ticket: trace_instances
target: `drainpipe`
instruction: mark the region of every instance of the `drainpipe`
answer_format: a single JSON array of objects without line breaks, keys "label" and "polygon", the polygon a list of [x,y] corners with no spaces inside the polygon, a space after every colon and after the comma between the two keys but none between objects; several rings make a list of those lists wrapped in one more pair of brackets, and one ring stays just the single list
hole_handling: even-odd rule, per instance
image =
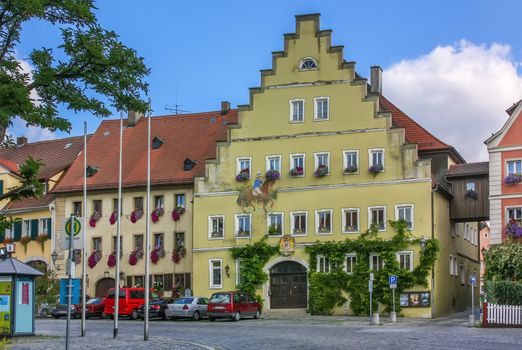
[{"label": "drainpipe", "polygon": [[[48,208],[51,214],[51,244],[50,251],[51,255],[56,248],[56,237],[55,230],[56,222],[55,201],[53,200],[48,206]],[[53,269],[55,268],[53,265]],[[51,263],[52,265],[52,260]]]},{"label": "drainpipe", "polygon": [[[431,316],[433,319],[435,312],[435,304],[434,306],[435,300],[435,270],[433,266],[431,276]],[[435,230],[434,225],[435,227],[434,219],[435,215],[434,210],[434,194],[438,187],[438,185],[436,185],[436,186],[431,192],[431,239],[433,240],[435,237]]]}]

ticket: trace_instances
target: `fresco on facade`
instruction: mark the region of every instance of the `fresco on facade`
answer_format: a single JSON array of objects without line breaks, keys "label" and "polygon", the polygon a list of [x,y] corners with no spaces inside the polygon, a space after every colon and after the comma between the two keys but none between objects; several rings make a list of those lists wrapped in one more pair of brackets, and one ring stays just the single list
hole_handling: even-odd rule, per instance
[{"label": "fresco on facade", "polygon": [[268,207],[272,208],[277,197],[277,190],[272,189],[275,183],[275,179],[268,179],[262,180],[259,171],[253,185],[248,184],[239,189],[239,194],[237,199],[237,203],[245,213],[250,207],[254,212],[257,207],[261,207],[266,213]]}]

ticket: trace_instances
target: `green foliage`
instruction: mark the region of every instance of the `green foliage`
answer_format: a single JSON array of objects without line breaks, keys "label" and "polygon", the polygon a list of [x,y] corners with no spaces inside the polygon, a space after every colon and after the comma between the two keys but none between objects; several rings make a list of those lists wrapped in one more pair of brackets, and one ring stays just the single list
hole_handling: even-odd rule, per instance
[{"label": "green foliage", "polygon": [[262,302],[262,298],[256,294],[257,287],[267,281],[269,276],[263,270],[264,265],[268,262],[270,258],[278,252],[278,247],[270,246],[266,241],[267,237],[265,237],[257,242],[241,247],[236,247],[232,248],[232,256],[235,260],[239,259],[242,261],[241,278],[241,283],[237,286],[237,290],[249,292],[251,295],[255,296],[258,301]]},{"label": "green foliage", "polygon": [[13,346],[12,345],[11,339],[5,338],[4,336],[4,338],[0,340],[0,350],[4,350],[9,349]]},{"label": "green foliage", "polygon": [[485,281],[485,289],[487,296],[488,301],[499,304],[512,305],[522,305],[522,282],[502,281]]},{"label": "green foliage", "polygon": [[[411,271],[400,269],[396,257],[396,252],[404,250],[411,244],[419,245],[419,240],[414,239],[408,230],[406,221],[389,222],[396,233],[392,239],[385,240],[378,236],[377,228],[373,226],[365,233],[354,239],[347,239],[341,242],[319,242],[305,248],[310,255],[310,270],[309,274],[310,292],[309,306],[312,314],[331,314],[333,307],[342,305],[346,300],[342,292],[349,294],[351,308],[355,315],[368,314],[369,310],[368,283],[370,270],[369,265],[369,259],[370,253],[379,253],[384,265],[379,271],[374,271],[373,309],[377,310],[378,302],[386,306],[386,311],[390,310],[393,302],[392,297],[392,292],[389,288],[388,275],[397,275],[399,280],[395,295],[396,299],[396,310],[400,311],[399,296],[403,291],[416,285],[422,285],[427,286],[427,278],[436,261],[440,248],[437,240],[426,240],[426,247],[420,254],[420,263]],[[328,258],[331,266],[330,273],[321,273],[316,271],[318,254]],[[357,261],[353,267],[353,271],[350,275],[343,270],[346,257],[350,253],[356,253]]]},{"label": "green foliage", "polygon": [[[147,111],[147,103],[140,96],[148,91],[148,85],[143,79],[149,74],[149,70],[137,53],[120,42],[116,34],[103,28],[98,24],[94,12],[95,8],[93,0],[3,0],[0,4],[0,142],[3,138],[5,129],[11,125],[13,117],[21,117],[27,124],[54,130],[70,131],[71,123],[66,119],[58,116],[59,105],[63,105],[68,109],[75,111],[88,111],[99,117],[106,117],[111,114],[107,102],[118,110],[132,109],[143,112]],[[20,42],[21,34],[24,23],[32,20],[44,21],[59,28],[61,32],[61,44],[56,48],[43,47],[33,50],[27,59],[33,68],[31,72],[24,71],[15,53],[17,46]],[[35,92],[38,97],[36,102],[31,96]]]},{"label": "green foliage", "polygon": [[45,263],[39,262],[33,262],[32,266],[38,270],[44,273],[44,275],[36,278],[36,310],[39,310],[42,304],[53,305],[56,303],[56,299],[59,294],[60,288],[60,284],[56,274],[54,270],[49,269]]},{"label": "green foliage", "polygon": [[498,281],[505,280],[522,282],[522,244],[516,243],[507,243],[499,245],[493,246],[484,252],[484,260],[486,271],[484,278],[487,281]]}]

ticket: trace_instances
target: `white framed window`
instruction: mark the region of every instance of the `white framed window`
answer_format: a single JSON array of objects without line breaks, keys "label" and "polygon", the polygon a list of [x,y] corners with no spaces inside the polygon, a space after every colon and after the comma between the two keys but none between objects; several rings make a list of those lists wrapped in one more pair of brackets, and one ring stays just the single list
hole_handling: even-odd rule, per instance
[{"label": "white framed window", "polygon": [[185,208],[186,199],[185,194],[175,194],[176,209],[177,208]]},{"label": "white framed window", "polygon": [[399,267],[408,271],[413,271],[413,251],[401,251],[396,253],[396,257],[398,262],[399,262]]},{"label": "white framed window", "polygon": [[311,57],[306,57],[301,59],[298,66],[301,71],[313,70],[317,70],[318,69],[317,60]]},{"label": "white framed window", "polygon": [[342,214],[342,220],[343,232],[346,233],[352,233],[359,232],[359,208],[345,208],[341,210]]},{"label": "white framed window", "polygon": [[457,257],[454,256],[453,259],[453,269],[455,276],[458,276],[459,275],[458,266],[458,261]]},{"label": "white framed window", "polygon": [[251,218],[251,214],[236,214],[235,217],[235,230],[236,238],[250,238],[251,236],[251,225],[252,221]]},{"label": "white framed window", "polygon": [[209,285],[210,289],[218,289],[222,288],[223,285],[222,280],[222,259],[209,259]]},{"label": "white framed window", "polygon": [[468,224],[466,224],[468,223],[464,224],[464,239],[469,241],[470,233],[469,235],[470,228]]},{"label": "white framed window", "polygon": [[346,254],[344,268],[345,272],[349,273],[350,274],[354,272],[354,269],[357,261],[357,257],[355,253],[349,253],[351,254]]},{"label": "white framed window", "polygon": [[271,155],[266,157],[266,171],[273,170],[278,171],[281,175],[281,156],[279,155]]},{"label": "white framed window", "polygon": [[454,271],[454,257],[451,255],[449,255],[449,272],[450,276],[454,276],[455,272]]},{"label": "white framed window", "polygon": [[376,170],[376,172],[383,172],[385,168],[385,159],[384,155],[385,151],[384,149],[370,149],[368,150],[369,154],[369,167],[372,168],[373,166]]},{"label": "white framed window", "polygon": [[508,207],[507,210],[506,216],[508,221],[512,219],[516,220],[517,221],[521,221],[522,219],[522,207]]},{"label": "white framed window", "polygon": [[308,212],[304,211],[302,212],[294,212],[290,213],[291,223],[291,234],[295,236],[303,236],[307,235],[307,220]]},{"label": "white framed window", "polygon": [[238,174],[241,172],[248,172],[249,176],[250,179],[251,177],[252,172],[251,170],[251,166],[252,158],[250,157],[240,157],[236,159],[236,173]]},{"label": "white framed window", "polygon": [[243,282],[242,281],[241,270],[243,269],[244,265],[244,261],[241,259],[237,259],[235,260],[236,272],[236,286]]},{"label": "white framed window", "polygon": [[374,223],[376,225],[379,231],[386,231],[386,207],[384,206],[376,206],[374,207],[369,207],[368,210],[368,225],[369,229]]},{"label": "white framed window", "polygon": [[331,234],[332,232],[332,216],[333,210],[329,209],[323,209],[315,211],[315,218],[316,234]]},{"label": "white framed window", "polygon": [[329,97],[317,97],[315,98],[314,99],[314,120],[317,121],[324,121],[329,119]]},{"label": "white framed window", "polygon": [[292,123],[304,122],[304,114],[305,100],[303,99],[294,99],[289,101],[290,113],[289,118]]},{"label": "white framed window", "polygon": [[507,166],[507,175],[522,175],[522,160],[518,159],[519,160],[511,160],[507,161],[506,168]]},{"label": "white framed window", "polygon": [[321,273],[329,273],[330,271],[330,265],[329,258],[325,256],[321,255],[318,255],[317,258],[317,271]]},{"label": "white framed window", "polygon": [[380,254],[376,253],[370,253],[369,258],[369,266],[370,270],[378,271],[379,270],[383,268],[384,264],[382,259],[381,258]]},{"label": "white framed window", "polygon": [[212,215],[214,216],[209,216],[208,221],[208,239],[224,239],[224,230],[225,216],[223,215]]},{"label": "white framed window", "polygon": [[410,230],[414,228],[414,205],[412,204],[401,204],[395,206],[395,220],[399,220],[402,219],[407,223]]},{"label": "white framed window", "polygon": [[345,174],[358,174],[359,172],[359,150],[346,150],[344,151],[343,152],[343,170]]},{"label": "white framed window", "polygon": [[27,236],[31,237],[31,220],[23,220],[22,237]]},{"label": "white framed window", "polygon": [[294,177],[303,177],[305,174],[305,154],[290,154],[290,175]]},{"label": "white framed window", "polygon": [[[318,176],[330,175],[330,153],[328,152],[322,152],[318,153],[314,153],[315,165],[315,175]],[[322,175],[318,173],[320,169],[321,168],[326,168],[326,174]]]},{"label": "white framed window", "polygon": [[5,228],[5,238],[9,238],[13,239],[14,238],[13,235],[13,229],[11,228]]},{"label": "white framed window", "polygon": [[43,219],[39,219],[39,230],[38,234],[48,234],[48,231],[49,227],[48,227],[50,219],[44,218]]},{"label": "white framed window", "polygon": [[267,215],[267,235],[270,236],[282,236],[283,234],[283,220],[284,216],[283,213],[271,213]]}]

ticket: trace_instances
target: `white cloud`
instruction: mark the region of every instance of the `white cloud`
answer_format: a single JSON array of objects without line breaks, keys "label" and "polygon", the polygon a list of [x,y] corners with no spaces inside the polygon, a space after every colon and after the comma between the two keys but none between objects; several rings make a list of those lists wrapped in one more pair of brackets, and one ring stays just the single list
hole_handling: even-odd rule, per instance
[{"label": "white cloud", "polygon": [[16,141],[16,137],[23,136],[27,137],[29,142],[33,142],[54,139],[58,138],[57,134],[49,130],[38,127],[32,126],[26,126],[26,122],[18,118],[12,119],[13,125],[8,128],[10,134]]},{"label": "white cloud", "polygon": [[395,104],[441,140],[456,147],[468,162],[488,160],[487,148],[483,143],[491,134],[499,130],[508,117],[505,110],[522,97],[522,76],[516,71],[521,64],[512,57],[512,48],[507,44],[478,45],[462,40],[454,45],[439,46],[426,55],[410,60],[404,60],[385,69],[383,80],[383,93]]},{"label": "white cloud", "polygon": [[[29,76],[29,82],[33,82],[32,66],[31,65],[28,61],[22,59],[18,59],[22,72],[28,74]],[[39,105],[40,103],[40,99],[35,89],[32,89],[30,93],[30,97],[33,101],[34,106],[35,105]]]}]

